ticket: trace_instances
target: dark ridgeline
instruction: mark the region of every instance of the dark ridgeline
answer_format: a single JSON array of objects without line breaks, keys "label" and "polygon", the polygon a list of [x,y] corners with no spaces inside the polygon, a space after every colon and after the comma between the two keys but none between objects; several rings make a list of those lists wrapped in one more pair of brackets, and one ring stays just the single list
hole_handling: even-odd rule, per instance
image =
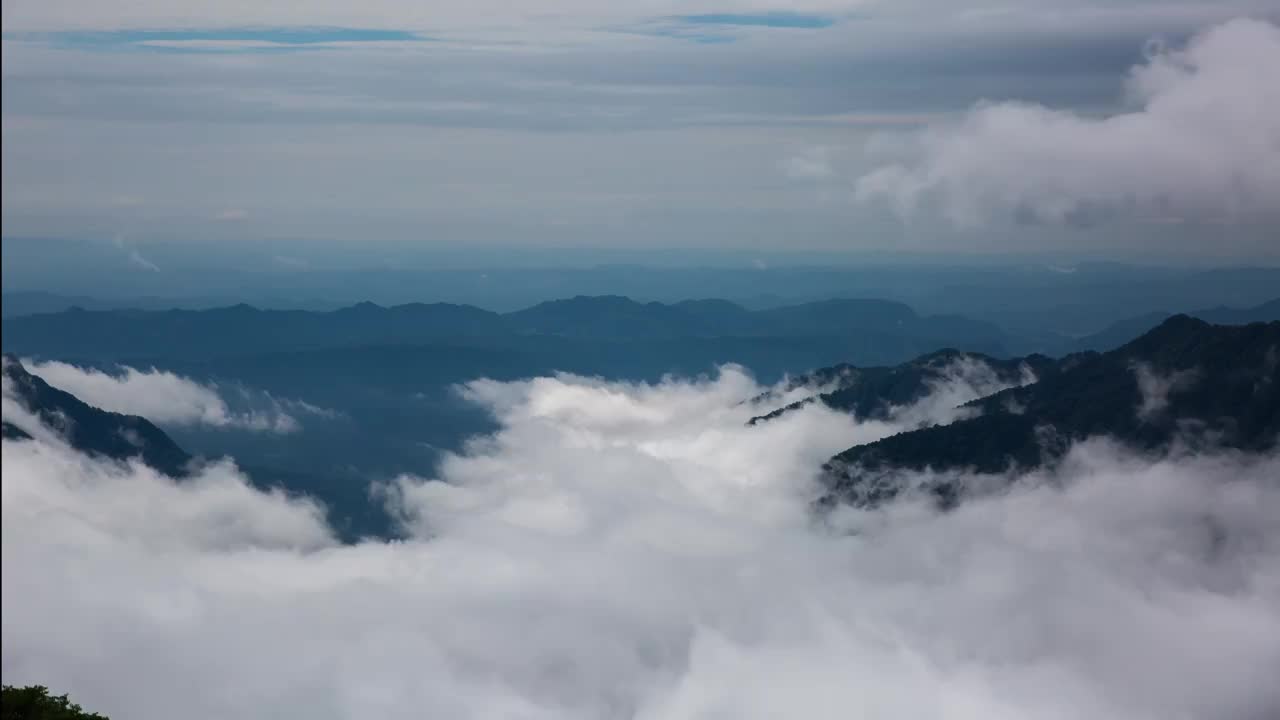
[{"label": "dark ridgeline", "polygon": [[561,342],[572,356],[582,341],[649,345],[669,352],[671,341],[686,340],[711,348],[719,338],[732,350],[775,339],[859,354],[858,363],[883,358],[895,362],[941,347],[956,347],[998,355],[1004,353],[1004,334],[993,325],[955,316],[921,316],[904,304],[880,300],[834,300],[752,312],[725,300],[697,300],[670,304],[638,302],[621,296],[578,297],[542,303],[521,311],[499,314],[464,305],[420,303],[387,307],[364,303],[334,311],[261,310],[245,305],[206,310],[72,310],[7,318],[0,329],[7,352],[94,361],[140,358],[211,361],[222,358],[352,347],[450,345],[543,352]]},{"label": "dark ridgeline", "polygon": [[[1072,346],[1075,351],[1104,351],[1116,348],[1158,326],[1176,313],[1156,312],[1118,321],[1098,332],[1075,340]],[[1267,322],[1280,320],[1280,297],[1256,306],[1244,308],[1215,307],[1183,313],[1215,325],[1241,325],[1256,322]]]},{"label": "dark ridgeline", "polygon": [[[1280,434],[1280,322],[1219,327],[1181,314],[1112,352],[1070,355],[1056,372],[1047,373],[1036,384],[1009,389],[968,404],[982,415],[950,424],[906,432],[837,454],[824,468],[830,494],[823,502],[878,503],[900,492],[901,470],[940,470],[930,490],[949,502],[962,491],[955,476],[958,472],[999,473],[1054,463],[1074,441],[1102,435],[1143,451],[1162,452],[1177,443],[1260,452],[1274,447]],[[1139,374],[1145,374],[1163,402],[1147,402],[1139,382]]]},{"label": "dark ridgeline", "polygon": [[[72,448],[88,454],[120,461],[138,458],[148,465],[170,476],[179,477],[187,474],[192,458],[161,430],[145,418],[106,411],[87,404],[71,394],[51,386],[42,379],[29,373],[15,357],[6,354],[3,358],[3,374],[17,400],[41,420],[43,424],[60,433]],[[25,439],[31,436],[5,419],[3,423],[3,437],[13,439]]]},{"label": "dark ridgeline", "polygon": [[[751,419],[749,425],[771,420],[814,402],[820,402],[833,409],[849,413],[861,419],[886,419],[892,407],[909,405],[929,396],[936,383],[945,383],[958,364],[965,363],[981,364],[989,369],[994,379],[1005,385],[1020,384],[1028,372],[1036,379],[1057,371],[1060,362],[1042,355],[1031,355],[1023,358],[999,359],[983,354],[944,349],[899,365],[860,368],[847,364],[818,370],[799,377],[787,384],[789,389],[805,386],[828,389]],[[755,398],[756,403],[767,401],[768,395]]]}]

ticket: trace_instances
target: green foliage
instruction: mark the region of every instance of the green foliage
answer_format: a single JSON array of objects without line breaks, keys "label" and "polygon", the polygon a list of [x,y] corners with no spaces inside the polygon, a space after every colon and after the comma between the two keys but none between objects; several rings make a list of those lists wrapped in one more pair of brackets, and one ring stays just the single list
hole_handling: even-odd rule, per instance
[{"label": "green foliage", "polygon": [[5,685],[0,692],[0,720],[108,720],[105,716],[85,711],[77,704],[71,702],[66,694],[58,696],[51,695],[45,686],[16,687]]}]

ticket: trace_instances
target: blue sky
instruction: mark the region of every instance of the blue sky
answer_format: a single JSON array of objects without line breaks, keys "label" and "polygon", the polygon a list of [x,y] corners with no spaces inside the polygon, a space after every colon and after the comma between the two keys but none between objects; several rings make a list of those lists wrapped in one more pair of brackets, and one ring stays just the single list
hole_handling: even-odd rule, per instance
[{"label": "blue sky", "polygon": [[[1269,155],[1227,146],[1196,162],[1223,160],[1222,177],[1244,177],[1243,211],[1200,200],[1218,190],[1161,180],[1150,194],[1107,164],[1108,148],[1126,125],[1156,124],[1144,137],[1163,138],[1179,121],[1145,112],[1132,84],[1133,68],[1144,64],[1144,47],[1175,47],[1236,17],[1277,18],[1273,5],[1255,0],[1186,1],[925,0],[788,3],[552,0],[516,9],[504,3],[313,2],[296,4],[45,1],[3,4],[3,231],[6,236],[256,239],[354,239],[428,243],[623,244],[874,249],[969,246],[975,236],[1010,239],[1044,223],[1082,228],[1073,243],[1115,242],[1089,230],[1104,221],[1135,227],[1135,233],[1185,234],[1193,251],[1197,227],[1232,223],[1244,235],[1274,228],[1248,198],[1270,192]],[[999,149],[1010,142],[972,124],[1007,122],[1075,129],[1058,144],[1082,143],[1064,162],[1098,157],[1098,167],[1070,168],[1063,187],[1018,168],[1015,155],[993,164],[1026,177],[987,177],[944,141],[959,132]],[[1266,114],[1237,136],[1263,143],[1277,120]],[[1090,172],[1112,183],[1131,206],[1094,194]],[[1266,53],[1268,35],[1245,32],[1245,52]],[[1247,57],[1222,71],[1251,82]],[[1056,159],[1052,148],[1036,147],[1021,154]],[[1154,146],[1133,162],[1161,164]],[[1049,115],[1015,112],[1021,107],[1042,107]],[[1241,253],[1258,251],[1257,239],[1242,243]],[[1088,120],[1133,115],[1105,125]],[[1005,115],[974,111],[995,104]]]},{"label": "blue sky", "polygon": [[225,52],[251,52],[265,50],[293,51],[354,44],[385,42],[414,42],[428,39],[418,34],[402,30],[330,27],[232,27],[234,28],[116,30],[6,33],[6,40],[46,45],[65,49],[98,52],[123,51],[148,51],[200,52],[219,49]]}]

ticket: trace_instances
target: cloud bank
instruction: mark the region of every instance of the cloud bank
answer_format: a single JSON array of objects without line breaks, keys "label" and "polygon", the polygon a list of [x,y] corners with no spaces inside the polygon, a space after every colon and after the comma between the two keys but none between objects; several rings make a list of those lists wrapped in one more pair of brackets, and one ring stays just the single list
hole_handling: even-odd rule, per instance
[{"label": "cloud bank", "polygon": [[[116,374],[55,361],[39,362],[24,358],[23,363],[31,373],[40,377],[53,386],[71,393],[89,404],[109,411],[142,416],[162,425],[199,425],[218,428],[231,428],[282,434],[296,432],[302,428],[297,416],[303,414],[333,418],[334,412],[302,401],[277,398],[265,392],[252,391],[242,387],[222,388],[214,384],[202,384],[190,378],[153,368],[145,371],[123,365]],[[233,409],[223,394],[229,391],[237,407]]]},{"label": "cloud bank", "polygon": [[1241,222],[1276,219],[1280,200],[1280,84],[1275,81],[1274,68],[1280,65],[1280,26],[1261,20],[1237,19],[1214,27],[1192,38],[1184,49],[1165,50],[1156,45],[1147,62],[1132,69],[1128,83],[1133,109],[1102,118],[1015,101],[979,104],[957,124],[936,127],[913,138],[914,157],[876,169],[858,180],[857,197],[863,201],[887,201],[901,213],[912,214],[925,205],[936,206],[953,222],[970,226],[1002,216],[1051,223],[1091,222],[1112,217],[1171,222],[1187,221]]},{"label": "cloud bank", "polygon": [[141,467],[86,461],[55,441],[3,441],[2,668],[6,683],[43,682],[112,717],[511,718],[946,718],[1227,718],[1259,720],[1280,711],[1280,691],[1271,680],[1280,649],[1280,460],[1229,455],[1149,459],[1098,441],[1077,446],[1059,471],[1025,476],[1010,492],[975,498],[945,516],[907,499],[875,512],[847,509],[819,524],[809,512],[817,464],[834,450],[896,430],[888,424],[861,423],[815,404],[753,428],[743,423],[760,410],[738,402],[763,390],[730,368],[714,380],[636,385],[567,377],[468,385],[467,395],[496,414],[502,429],[445,461],[436,481],[403,478],[388,492],[412,533],[404,542],[338,545],[309,504],[251,490],[231,465],[214,466],[190,483],[176,484]]}]

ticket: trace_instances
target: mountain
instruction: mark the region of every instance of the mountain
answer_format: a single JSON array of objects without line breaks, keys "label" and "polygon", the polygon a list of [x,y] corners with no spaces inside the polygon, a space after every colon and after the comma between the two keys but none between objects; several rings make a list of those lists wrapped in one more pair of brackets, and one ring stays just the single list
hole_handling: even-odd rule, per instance
[{"label": "mountain", "polygon": [[39,291],[6,291],[0,297],[0,313],[5,318],[35,314],[62,312],[76,307],[93,310],[132,309],[152,310],[157,311],[175,308],[190,309],[220,307],[234,302],[224,298],[210,297],[176,297],[144,296],[105,298],[90,297],[81,295],[68,295]]},{"label": "mountain", "polygon": [[256,353],[386,343],[424,343],[444,337],[462,337],[506,332],[501,316],[469,306],[442,304],[413,304],[384,308],[368,302],[329,312],[315,312],[295,310],[260,310],[245,304],[206,310],[117,310],[95,311],[76,308],[63,312],[7,318],[0,331],[6,351],[64,358],[101,359],[144,356],[162,358],[214,358]]},{"label": "mountain", "polygon": [[661,338],[723,334],[725,330],[738,330],[750,326],[750,313],[728,302],[730,314],[735,309],[740,312],[727,327],[721,327],[726,318],[724,308],[710,308],[695,304],[666,305],[658,302],[642,303],[620,296],[578,296],[573,298],[544,302],[506,316],[521,333],[593,338]]},{"label": "mountain", "polygon": [[[192,458],[161,430],[145,418],[105,411],[87,404],[71,394],[53,387],[40,378],[29,373],[16,358],[5,354],[3,358],[3,375],[6,395],[10,395],[49,427],[58,430],[72,447],[82,452],[118,460],[139,458],[146,464],[171,476],[184,475]],[[30,434],[6,418],[3,422],[3,437],[15,439],[29,438]]]},{"label": "mountain", "polygon": [[831,459],[824,468],[831,501],[839,499],[855,503],[876,503],[898,492],[901,470],[941,470],[931,489],[946,500],[958,491],[953,471],[968,470],[983,473],[1003,473],[1011,467],[1032,467],[1056,461],[1073,442],[1094,436],[1105,436],[1140,449],[1161,452],[1176,443],[1202,443],[1254,452],[1274,447],[1280,434],[1280,322],[1221,327],[1179,314],[1126,345],[1107,353],[1076,356],[1072,365],[1027,386],[1011,388],[968,404],[981,415],[946,425],[906,432],[866,445],[850,448]]},{"label": "mountain", "polygon": [[75,306],[103,309],[107,307],[105,303],[100,303],[93,298],[81,296],[71,296],[35,291],[23,291],[19,292],[5,292],[0,299],[0,313],[5,318],[41,313],[61,312]]},{"label": "mountain", "polygon": [[[1157,326],[1174,314],[1166,312],[1152,312],[1118,321],[1099,332],[1078,339],[1072,344],[1076,351],[1103,351],[1116,348]],[[1238,325],[1256,322],[1280,321],[1280,298],[1267,302],[1250,308],[1235,308],[1220,306],[1189,312],[1185,314],[1213,324],[1226,325]]]},{"label": "mountain", "polygon": [[469,306],[438,303],[384,307],[368,302],[330,312],[261,310],[245,305],[206,310],[74,310],[7,318],[0,333],[6,351],[39,356],[81,360],[160,359],[207,359],[274,353],[365,346],[457,344],[503,349],[514,346],[527,347],[529,338],[550,338],[642,342],[692,338],[743,338],[834,339],[846,347],[852,339],[881,356],[905,358],[944,345],[997,354],[1003,353],[1003,333],[992,325],[954,316],[921,316],[902,303],[877,300],[834,300],[752,312],[725,300],[688,301],[672,304],[642,303],[620,296],[582,296],[540,304],[504,315]]},{"label": "mountain", "polygon": [[[750,426],[767,421],[814,402],[866,419],[886,419],[893,409],[921,401],[942,384],[961,379],[976,388],[989,388],[988,393],[1004,387],[1032,382],[1058,370],[1059,362],[1042,355],[1011,359],[998,359],[982,354],[945,349],[899,365],[861,368],[846,364],[821,369],[795,379],[788,386],[788,390],[800,387],[822,388],[820,392],[749,420]],[[768,399],[761,396],[756,402]]]},{"label": "mountain", "polygon": [[[71,447],[86,454],[121,461],[138,458],[149,466],[179,480],[190,475],[194,459],[162,430],[143,417],[110,412],[88,405],[71,394],[49,385],[41,378],[28,372],[16,357],[3,355],[3,374],[6,399],[12,398],[39,418],[43,424],[59,432]],[[329,523],[341,539],[351,541],[372,535],[391,536],[396,532],[391,520],[376,503],[368,502],[368,477],[290,471],[268,466],[238,463],[253,485],[263,490],[282,489],[291,495],[308,496],[319,501],[325,506]],[[5,439],[21,440],[32,438],[32,434],[7,418],[0,423],[0,431]]]}]

